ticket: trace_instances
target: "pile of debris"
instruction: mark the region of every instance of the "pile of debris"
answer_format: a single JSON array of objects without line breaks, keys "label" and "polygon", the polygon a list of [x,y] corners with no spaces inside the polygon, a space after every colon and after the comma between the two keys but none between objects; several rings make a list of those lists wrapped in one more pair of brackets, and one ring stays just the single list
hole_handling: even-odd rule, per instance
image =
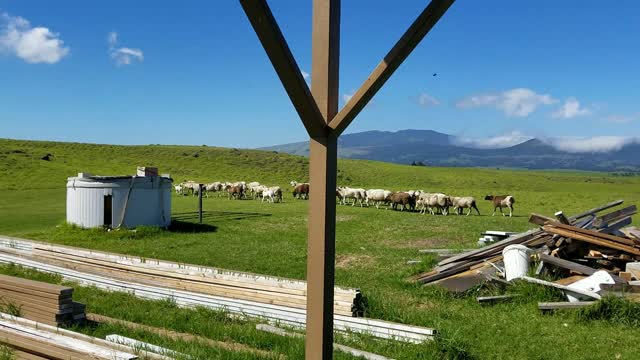
[{"label": "pile of debris", "polygon": [[[416,280],[423,284],[437,284],[453,292],[464,292],[486,281],[505,283],[516,278],[558,288],[564,291],[570,302],[575,303],[585,300],[597,300],[604,293],[640,292],[640,230],[631,226],[632,216],[638,212],[635,204],[607,213],[603,212],[623,204],[623,199],[569,217],[565,216],[561,211],[556,213],[554,218],[532,213],[528,221],[540,227],[523,233],[515,234],[493,244],[444,259],[431,271],[417,275]],[[547,274],[560,280],[551,282],[527,276],[531,263],[536,264],[535,275]]]}]

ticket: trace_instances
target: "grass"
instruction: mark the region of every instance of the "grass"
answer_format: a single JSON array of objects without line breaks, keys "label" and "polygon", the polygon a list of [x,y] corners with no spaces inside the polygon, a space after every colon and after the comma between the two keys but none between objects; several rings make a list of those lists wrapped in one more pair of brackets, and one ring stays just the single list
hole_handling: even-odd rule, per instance
[{"label": "grass", "polygon": [[[506,291],[526,294],[511,302],[488,307],[477,305],[475,295],[503,293],[500,289],[477,289],[464,296],[453,297],[434,287],[421,287],[406,281],[407,277],[430,269],[436,262],[434,255],[418,254],[418,248],[472,248],[483,230],[523,231],[532,227],[526,222],[530,212],[550,215],[559,210],[572,214],[620,198],[631,204],[640,200],[640,178],[609,176],[602,173],[415,167],[356,160],[340,160],[338,183],[353,186],[398,190],[421,189],[482,198],[487,193],[509,193],[516,197],[514,218],[492,217],[488,202],[479,200],[481,216],[433,216],[345,206],[338,206],[336,241],[336,284],[361,288],[369,300],[368,316],[436,328],[442,335],[432,344],[417,346],[374,341],[366,338],[342,339],[345,344],[398,359],[429,358],[470,358],[567,359],[611,357],[611,349],[598,345],[616,340],[616,350],[624,358],[634,358],[633,338],[624,325],[605,321],[587,322],[564,312],[545,317],[537,309],[537,301],[553,301],[558,294],[530,285],[517,284]],[[306,278],[306,245],[307,201],[295,201],[286,193],[284,204],[263,204],[252,200],[235,201],[214,197],[204,200],[204,226],[197,225],[196,200],[189,196],[173,196],[173,215],[176,225],[169,231],[148,228],[112,231],[78,229],[64,224],[66,178],[82,171],[108,175],[133,173],[137,165],[157,166],[178,180],[191,179],[204,182],[246,180],[281,186],[287,190],[289,180],[307,181],[308,164],[305,158],[271,152],[186,146],[120,146],[0,140],[0,171],[7,175],[0,178],[0,233],[62,244],[301,279]],[[120,294],[104,294],[94,289],[80,290],[89,307],[118,318],[125,315],[116,311]],[[274,337],[261,337],[249,326],[239,326],[236,338],[248,340],[259,337],[265,346],[284,346]],[[178,326],[173,314],[193,310],[176,309],[153,314],[154,324]],[[131,310],[133,321],[144,320],[151,307],[144,301],[137,310]],[[196,322],[187,330],[206,333],[206,324]],[[45,154],[53,154],[52,161],[39,160]],[[406,265],[407,260],[422,260],[418,265]],[[215,326],[220,331],[230,325],[223,322]],[[549,339],[554,339],[554,346],[549,346]]]}]

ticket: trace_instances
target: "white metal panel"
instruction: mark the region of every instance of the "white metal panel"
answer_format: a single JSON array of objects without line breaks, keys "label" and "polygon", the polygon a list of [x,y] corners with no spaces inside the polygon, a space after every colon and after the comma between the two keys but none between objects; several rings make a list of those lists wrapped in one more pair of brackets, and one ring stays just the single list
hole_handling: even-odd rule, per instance
[{"label": "white metal panel", "polygon": [[104,226],[104,195],[112,195],[112,222],[114,227],[118,226],[122,220],[122,226],[133,227],[138,225],[169,226],[171,219],[171,180],[160,177],[133,177],[127,178],[88,179],[70,178],[67,184],[67,221],[86,228]]}]

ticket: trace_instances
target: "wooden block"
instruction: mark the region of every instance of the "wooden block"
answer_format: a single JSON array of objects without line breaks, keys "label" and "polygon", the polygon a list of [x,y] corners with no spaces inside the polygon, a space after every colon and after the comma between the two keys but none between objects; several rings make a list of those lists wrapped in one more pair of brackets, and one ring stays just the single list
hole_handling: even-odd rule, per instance
[{"label": "wooden block", "polygon": [[542,226],[549,222],[553,222],[557,220],[546,216],[534,213],[532,213],[529,218],[529,222],[537,225]]},{"label": "wooden block", "polygon": [[562,211],[559,211],[554,214],[556,218],[559,222],[563,224],[569,225],[571,224],[568,218],[564,215]]},{"label": "wooden block", "polygon": [[632,276],[631,272],[619,272],[619,277],[627,281],[628,282],[632,280]]},{"label": "wooden block", "polygon": [[573,283],[582,279],[586,278],[586,276],[578,275],[574,275],[566,278],[561,279],[554,281],[554,283],[562,285],[569,285]]},{"label": "wooden block", "polygon": [[73,293],[73,288],[57,285],[36,281],[15,277],[4,275],[0,275],[0,283],[19,288],[24,289],[34,290],[45,293],[64,295],[69,295]]}]

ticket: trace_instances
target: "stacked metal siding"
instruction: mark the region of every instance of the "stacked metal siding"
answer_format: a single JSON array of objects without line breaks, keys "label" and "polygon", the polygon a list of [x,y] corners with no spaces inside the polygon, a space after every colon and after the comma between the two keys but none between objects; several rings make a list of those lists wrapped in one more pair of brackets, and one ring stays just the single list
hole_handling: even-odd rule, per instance
[{"label": "stacked metal siding", "polygon": [[171,179],[160,177],[126,177],[82,178],[70,177],[67,184],[67,222],[86,228],[104,226],[104,195],[112,195],[112,221],[114,226],[134,227],[140,225],[169,226],[171,219]]}]

